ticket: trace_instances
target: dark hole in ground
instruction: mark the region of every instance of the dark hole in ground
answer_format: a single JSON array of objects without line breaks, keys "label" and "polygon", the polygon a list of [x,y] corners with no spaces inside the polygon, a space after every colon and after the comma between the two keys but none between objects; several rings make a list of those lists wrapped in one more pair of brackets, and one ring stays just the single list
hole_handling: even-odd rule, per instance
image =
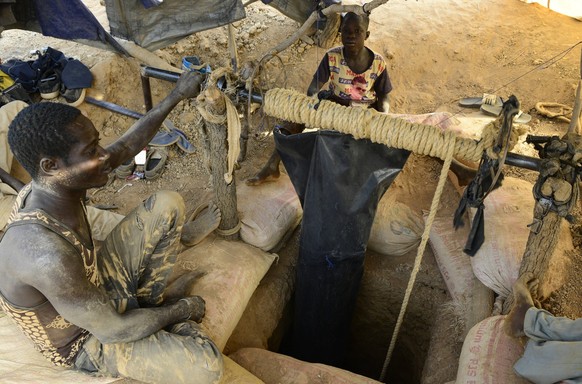
[{"label": "dark hole in ground", "polygon": [[[338,367],[358,374],[379,380],[393,331],[400,309],[414,259],[415,253],[397,258],[381,255],[368,251],[365,263],[365,270],[352,323],[351,334],[344,336],[349,338],[348,360],[345,366]],[[437,267],[431,250],[427,249],[408,307],[386,375],[384,382],[394,384],[414,384],[421,383],[422,374],[430,343],[432,326],[437,316],[438,309],[449,297]],[[291,325],[293,300],[290,300],[283,318],[269,343],[271,345],[279,345],[278,353],[289,354],[288,335]]]}]

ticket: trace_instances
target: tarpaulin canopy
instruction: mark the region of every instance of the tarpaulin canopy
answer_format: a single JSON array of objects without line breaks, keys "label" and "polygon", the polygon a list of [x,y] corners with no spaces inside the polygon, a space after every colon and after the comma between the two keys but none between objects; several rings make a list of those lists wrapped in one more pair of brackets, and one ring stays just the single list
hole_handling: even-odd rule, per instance
[{"label": "tarpaulin canopy", "polygon": [[140,0],[105,0],[106,9],[112,35],[133,41],[142,47],[152,51],[169,45],[193,33],[221,26],[246,17],[242,1],[238,0],[192,0],[188,1],[180,0],[166,0],[157,6],[146,8]]},{"label": "tarpaulin canopy", "polygon": [[[110,30],[106,30],[81,0],[0,0],[0,27],[27,29],[42,33],[47,36],[76,41],[104,48],[113,49],[125,53],[124,49],[112,36],[131,41],[144,48],[151,51],[165,47],[194,33],[228,24],[247,17],[241,0],[105,0],[105,7]],[[263,1],[294,20],[301,22],[305,21],[314,9],[317,2],[312,0],[267,0]]]}]

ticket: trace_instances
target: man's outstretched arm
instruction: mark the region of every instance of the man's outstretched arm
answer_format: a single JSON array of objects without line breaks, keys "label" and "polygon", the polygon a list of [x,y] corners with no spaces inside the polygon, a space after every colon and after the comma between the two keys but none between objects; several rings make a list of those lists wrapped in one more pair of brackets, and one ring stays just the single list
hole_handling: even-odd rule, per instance
[{"label": "man's outstretched arm", "polygon": [[142,117],[119,138],[105,149],[109,154],[109,163],[113,169],[128,159],[134,156],[138,153],[148,144],[158,131],[166,117],[177,104],[184,99],[194,97],[199,94],[201,84],[204,79],[203,75],[196,72],[184,72],[180,77],[175,87],[160,103],[155,106]]}]

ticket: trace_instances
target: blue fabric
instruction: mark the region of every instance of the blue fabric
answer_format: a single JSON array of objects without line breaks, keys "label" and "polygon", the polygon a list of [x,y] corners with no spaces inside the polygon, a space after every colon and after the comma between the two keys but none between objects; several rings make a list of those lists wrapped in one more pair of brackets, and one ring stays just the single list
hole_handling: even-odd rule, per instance
[{"label": "blue fabric", "polygon": [[83,3],[79,0],[33,0],[36,13],[36,17],[41,28],[43,35],[70,40],[84,39],[88,40],[97,41],[112,47],[117,51],[126,55],[128,54],[122,46],[107,32],[95,17]]},{"label": "blue fabric", "polygon": [[97,40],[106,43],[106,32],[95,17],[80,0],[34,0],[38,20],[44,35],[70,40],[81,39]]},{"label": "blue fabric", "polygon": [[83,63],[75,59],[73,59],[66,62],[61,76],[63,85],[68,89],[90,88],[92,84],[93,77],[90,71]]},{"label": "blue fabric", "polygon": [[169,130],[163,130],[158,132],[150,142],[149,144],[155,146],[169,146],[175,144],[183,151],[189,154],[194,153],[196,149],[188,140],[184,132],[176,128],[170,120],[165,120],[164,123],[165,127]]},{"label": "blue fabric", "polygon": [[146,9],[153,7],[155,7],[163,3],[163,0],[141,0],[141,2]]}]

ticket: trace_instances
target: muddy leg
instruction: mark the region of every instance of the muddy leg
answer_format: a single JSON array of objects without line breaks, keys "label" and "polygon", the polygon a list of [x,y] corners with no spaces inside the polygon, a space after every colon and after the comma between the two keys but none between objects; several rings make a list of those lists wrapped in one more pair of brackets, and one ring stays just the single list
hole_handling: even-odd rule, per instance
[{"label": "muddy leg", "polygon": [[259,172],[254,176],[246,180],[246,184],[250,186],[255,186],[259,185],[268,180],[272,179],[276,179],[280,176],[279,165],[281,160],[279,155],[275,149],[267,162]]},{"label": "muddy leg", "polygon": [[[279,166],[281,159],[277,151],[274,150],[266,164],[263,167],[256,175],[246,180],[246,184],[250,186],[256,186],[261,184],[266,181],[273,179],[277,179],[280,175]],[[277,124],[278,128],[283,134],[288,135],[301,133],[305,129],[305,125],[287,121],[283,121]]]},{"label": "muddy leg", "polygon": [[526,313],[528,309],[535,306],[534,303],[531,292],[536,290],[539,281],[530,272],[521,276],[516,282],[513,287],[514,305],[506,318],[504,327],[507,334],[513,337],[517,337],[524,336],[524,321]]},{"label": "muddy leg", "polygon": [[169,283],[165,290],[163,295],[164,299],[164,303],[170,303],[178,300],[187,296],[194,282],[206,274],[205,272],[197,271],[188,271],[173,281],[174,282]]},{"label": "muddy leg", "polygon": [[181,240],[182,244],[188,247],[198,244],[219,226],[221,218],[221,213],[219,208],[214,202],[210,202],[207,207],[196,213],[193,218],[184,224],[181,234]]}]

